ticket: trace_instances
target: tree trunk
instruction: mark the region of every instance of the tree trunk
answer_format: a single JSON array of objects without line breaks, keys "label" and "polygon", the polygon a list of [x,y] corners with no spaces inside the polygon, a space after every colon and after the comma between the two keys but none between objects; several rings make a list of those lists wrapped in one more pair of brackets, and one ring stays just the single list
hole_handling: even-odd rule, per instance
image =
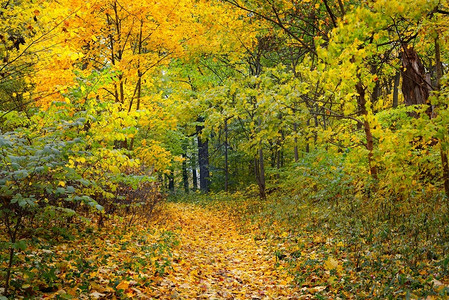
[{"label": "tree trunk", "polygon": [[264,161],[263,150],[261,146],[259,149],[259,165],[260,171],[259,175],[260,181],[259,187],[260,191],[260,196],[263,200],[264,199],[266,198],[266,194],[265,189],[266,189],[265,178]]},{"label": "tree trunk", "polygon": [[[440,153],[442,166],[443,178],[443,183],[445,191],[446,198],[449,199],[449,164],[448,160],[447,149],[445,149],[443,145],[445,144],[447,137],[443,135],[443,139],[440,142]],[[435,47],[436,69],[436,89],[438,92],[441,88],[441,84],[440,81],[443,75],[443,70],[442,68],[441,57],[439,39],[438,35],[435,39]]]},{"label": "tree trunk", "polygon": [[[198,160],[200,172],[200,190],[206,194],[209,190],[209,176],[210,178],[209,169],[209,163],[208,142],[207,138],[202,139],[200,136],[204,127],[203,125],[197,125],[196,128],[197,132],[198,150]],[[205,120],[199,117],[198,122],[202,122]]]},{"label": "tree trunk", "polygon": [[[262,142],[260,141],[259,143],[258,156],[255,160],[255,168],[256,178],[258,183],[259,189],[259,195],[261,199],[266,199],[266,192],[265,177],[264,162],[264,158],[262,146]],[[259,128],[260,128],[262,121],[260,117],[258,121]]]},{"label": "tree trunk", "polygon": [[[189,183],[188,179],[187,162],[187,153],[185,153],[182,155],[184,159],[182,163],[182,171],[183,185],[185,193],[189,193]],[[185,148],[184,150],[186,151],[187,149]]]},{"label": "tree trunk", "polygon": [[173,192],[175,191],[174,176],[174,172],[175,171],[171,170],[169,175],[168,176],[168,186],[170,191]]},{"label": "tree trunk", "polygon": [[264,164],[263,161],[263,153],[262,149],[259,149],[257,157],[254,158],[254,164],[255,176],[258,184],[259,190],[259,197],[262,199],[266,199],[265,184]]},{"label": "tree trunk", "polygon": [[366,142],[366,148],[368,151],[368,158],[369,172],[374,180],[378,180],[378,173],[377,168],[374,161],[374,153],[373,155],[374,147],[374,141],[369,122],[367,121],[368,111],[366,106],[366,102],[365,95],[366,97],[365,89],[360,81],[359,81],[356,86],[357,91],[359,95],[357,101],[358,99],[358,107],[361,115],[364,117],[363,128],[365,132]]},{"label": "tree trunk", "polygon": [[[310,153],[310,140],[311,139],[307,138],[306,146],[305,149],[306,153]],[[310,130],[310,119],[307,119],[307,122],[306,122],[308,130]]]},{"label": "tree trunk", "polygon": [[442,165],[443,173],[443,183],[445,191],[446,198],[449,199],[449,163],[448,159],[447,150],[443,148],[442,144],[441,146],[440,153]]},{"label": "tree trunk", "polygon": [[314,129],[314,148],[316,151],[317,147],[318,129],[319,124],[318,120],[318,116],[319,110],[318,104],[316,104],[315,107],[314,120],[314,124],[315,128]]},{"label": "tree trunk", "polygon": [[404,44],[403,46],[402,59],[402,67],[401,71],[402,79],[402,90],[404,97],[405,104],[408,106],[411,105],[426,104],[429,96],[431,86],[430,79],[426,75],[424,66],[418,56],[415,50],[410,45],[410,47]]},{"label": "tree trunk", "polygon": [[[381,85],[378,79],[376,82],[375,80],[375,85],[372,92],[371,97],[371,103],[376,103],[381,95]],[[377,71],[374,65],[375,64],[371,65],[371,72],[372,74],[376,74]]]},{"label": "tree trunk", "polygon": [[401,73],[398,71],[395,76],[394,79],[393,96],[393,108],[397,108],[398,104],[399,94],[399,89],[400,79]]},{"label": "tree trunk", "polygon": [[[190,167],[192,171],[192,190],[195,191],[197,190],[198,186],[197,164],[197,156],[192,154],[191,158],[190,159]],[[195,149],[195,138],[193,141],[194,147]]]},{"label": "tree trunk", "polygon": [[294,130],[295,134],[294,143],[294,156],[295,162],[298,162],[299,158],[298,144],[297,131],[297,123],[294,123]]},{"label": "tree trunk", "polygon": [[195,168],[192,169],[192,182],[193,188],[192,186],[193,191],[196,191],[198,187],[198,179],[196,165]]},{"label": "tree trunk", "polygon": [[228,192],[229,186],[229,171],[228,152],[228,122],[227,124],[228,119],[226,118],[225,117],[224,126],[225,140],[224,144],[225,150],[225,177],[224,188],[225,192]]}]

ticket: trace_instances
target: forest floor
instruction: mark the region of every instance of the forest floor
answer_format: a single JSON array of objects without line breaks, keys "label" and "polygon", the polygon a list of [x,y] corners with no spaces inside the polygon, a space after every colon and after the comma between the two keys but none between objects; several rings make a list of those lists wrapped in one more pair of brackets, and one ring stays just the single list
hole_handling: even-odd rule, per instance
[{"label": "forest floor", "polygon": [[[197,200],[193,194],[190,200],[164,203],[150,219],[134,219],[132,225],[127,218],[112,217],[101,228],[94,224],[54,226],[28,241],[26,249],[18,250],[13,270],[10,292],[14,299],[54,298],[59,299],[329,299],[384,299],[388,298],[427,299],[449,299],[449,260],[414,256],[406,257],[408,248],[400,252],[400,245],[406,245],[402,237],[393,233],[386,237],[384,228],[379,240],[355,225],[339,226],[330,222],[324,208],[308,206],[288,197],[267,201],[222,197]],[[7,265],[5,259],[1,264],[2,269]]]},{"label": "forest floor", "polygon": [[186,203],[166,203],[150,222],[142,220],[130,226],[124,226],[119,219],[110,220],[101,228],[87,226],[81,235],[77,228],[62,230],[57,238],[42,238],[29,245],[26,250],[18,252],[11,282],[11,292],[14,298],[99,299],[299,299],[303,293],[293,285],[293,278],[275,258],[264,240],[256,240],[253,235],[241,232],[237,221],[224,210],[217,210]]},{"label": "forest floor", "polygon": [[288,274],[281,264],[277,264],[265,241],[256,241],[252,235],[242,233],[239,229],[238,223],[234,221],[232,217],[224,212],[214,211],[189,204],[175,203],[167,207],[168,216],[167,223],[176,228],[180,239],[180,247],[173,253],[176,257],[172,265],[172,271],[158,285],[164,289],[155,289],[153,296],[167,296],[176,299],[298,299],[302,293],[292,286],[293,277]]}]

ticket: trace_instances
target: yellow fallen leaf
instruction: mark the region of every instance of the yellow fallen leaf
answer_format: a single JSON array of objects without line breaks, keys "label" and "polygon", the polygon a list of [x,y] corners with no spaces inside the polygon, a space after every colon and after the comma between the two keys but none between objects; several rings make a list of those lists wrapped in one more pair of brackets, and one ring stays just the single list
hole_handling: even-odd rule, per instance
[{"label": "yellow fallen leaf", "polygon": [[312,293],[317,293],[322,291],[326,289],[326,286],[317,286],[309,288],[308,287],[308,291]]},{"label": "yellow fallen leaf", "polygon": [[127,292],[126,295],[127,296],[131,298],[134,297],[135,293],[134,295],[134,292],[131,290]]},{"label": "yellow fallen leaf", "polygon": [[338,265],[338,261],[335,259],[329,256],[327,260],[325,262],[325,266],[327,270],[337,269]]},{"label": "yellow fallen leaf", "polygon": [[128,289],[129,285],[129,282],[127,281],[123,281],[119,283],[116,287],[117,290],[121,289],[124,290]]}]

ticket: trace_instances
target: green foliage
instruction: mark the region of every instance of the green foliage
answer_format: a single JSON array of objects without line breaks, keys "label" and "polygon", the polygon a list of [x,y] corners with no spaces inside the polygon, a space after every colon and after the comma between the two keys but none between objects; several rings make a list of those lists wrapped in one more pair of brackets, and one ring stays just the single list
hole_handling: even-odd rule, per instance
[{"label": "green foliage", "polygon": [[[300,196],[285,195],[285,191],[275,192],[265,201],[252,198],[243,198],[239,194],[233,201],[231,196],[225,197],[225,201],[219,202],[219,208],[214,204],[204,204],[217,209],[229,211],[241,221],[242,229],[253,235],[255,240],[269,243],[272,254],[279,265],[284,265],[295,278],[295,283],[316,297],[319,290],[324,297],[351,297],[355,295],[374,298],[394,298],[412,294],[419,298],[429,296],[444,297],[449,291],[441,282],[447,279],[448,231],[447,207],[439,202],[439,197],[428,198],[428,203],[420,203],[416,200],[422,199],[422,194],[408,200],[414,202],[414,210],[404,211],[402,204],[390,209],[377,203],[382,198],[377,195],[372,198],[371,202],[354,196],[336,204],[336,199],[317,199],[314,192],[307,191]],[[331,183],[326,187],[333,188]]]},{"label": "green foliage", "polygon": [[[115,149],[118,143],[125,140],[127,136],[135,134],[137,129],[130,126],[132,122],[136,123],[135,118],[115,117],[111,130],[111,136],[106,135],[104,128],[117,111],[111,103],[98,104],[90,100],[84,103],[76,102],[72,105],[70,101],[56,103],[47,111],[38,112],[29,119],[22,121],[15,121],[13,130],[0,133],[0,217],[3,223],[2,230],[8,240],[9,246],[2,248],[13,252],[26,250],[26,240],[38,237],[54,238],[54,234],[71,238],[63,232],[66,226],[83,215],[84,221],[97,218],[100,225],[104,223],[104,217],[111,213],[122,214],[127,218],[123,221],[129,225],[137,220],[139,216],[148,217],[163,197],[158,193],[154,178],[143,169],[139,170],[139,161],[130,157],[133,152],[125,148]],[[50,269],[41,275],[51,282],[54,278],[54,270]],[[17,118],[22,115],[13,113]],[[5,279],[9,280],[9,272]]]},{"label": "green foliage", "polygon": [[[293,189],[291,192],[295,194],[310,195],[311,199],[328,202],[337,205],[342,200],[346,201],[352,199],[356,194],[361,193],[362,185],[356,181],[366,180],[361,172],[360,176],[355,175],[354,169],[349,169],[345,161],[347,157],[352,155],[352,150],[348,148],[344,153],[337,154],[328,152],[323,149],[304,154],[302,158],[287,171],[282,175],[286,177],[281,186],[282,189]],[[299,186],[298,182],[303,182]]]}]

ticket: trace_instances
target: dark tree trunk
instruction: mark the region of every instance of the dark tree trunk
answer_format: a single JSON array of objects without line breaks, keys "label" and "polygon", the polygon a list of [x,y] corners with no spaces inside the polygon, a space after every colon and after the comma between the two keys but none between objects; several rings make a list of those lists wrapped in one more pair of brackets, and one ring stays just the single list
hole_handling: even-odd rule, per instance
[{"label": "dark tree trunk", "polygon": [[266,199],[265,183],[264,170],[263,153],[262,149],[259,149],[259,151],[258,156],[254,158],[254,164],[255,174],[259,189],[259,197],[262,199]]},{"label": "dark tree trunk", "polygon": [[[190,167],[192,171],[192,190],[195,191],[197,190],[198,186],[197,165],[197,156],[192,154],[190,161]],[[195,140],[193,142],[195,145]]]},{"label": "dark tree trunk", "polygon": [[[182,171],[183,185],[185,193],[189,193],[189,183],[188,179],[187,162],[187,153],[185,153],[182,155],[184,159],[182,163]],[[187,151],[186,147],[184,150]]]},{"label": "dark tree trunk", "polygon": [[228,119],[226,118],[225,117],[224,126],[225,140],[224,144],[225,150],[225,176],[224,189],[227,193],[228,192],[229,186],[229,171],[228,152],[228,122],[227,124]]},{"label": "dark tree trunk", "polygon": [[[261,199],[266,199],[266,188],[265,177],[264,158],[262,144],[262,142],[259,142],[258,156],[255,160],[256,178],[258,183],[259,189],[259,195]],[[259,131],[262,123],[262,121],[260,117],[258,121]]]},{"label": "dark tree trunk", "polygon": [[171,192],[174,192],[175,191],[174,176],[174,172],[175,171],[171,170],[169,175],[168,176],[168,187]]},{"label": "dark tree trunk", "polygon": [[[306,153],[310,153],[310,140],[311,139],[307,138],[306,146],[305,149]],[[310,131],[310,119],[307,119],[306,125],[307,123],[307,127]]]},{"label": "dark tree trunk", "polygon": [[314,119],[314,148],[316,151],[317,147],[318,131],[319,121],[318,123],[318,118],[319,108],[317,103],[315,106],[315,108]]},{"label": "dark tree trunk", "polygon": [[402,92],[404,96],[404,101],[407,106],[412,105],[427,104],[428,99],[431,87],[430,79],[425,73],[425,69],[415,50],[413,48],[403,44],[402,61],[402,67],[401,71],[402,79]]},{"label": "dark tree trunk", "polygon": [[198,180],[197,171],[196,167],[192,169],[192,186],[193,184],[192,190],[195,191],[197,190],[198,186]]},{"label": "dark tree trunk", "polygon": [[[200,172],[200,190],[206,194],[209,190],[209,176],[210,178],[209,169],[209,163],[208,142],[208,138],[201,138],[201,134],[204,127],[203,125],[197,125],[196,128],[197,132],[198,148],[198,160]],[[198,122],[202,122],[205,120],[199,117]]]},{"label": "dark tree trunk", "polygon": [[[371,102],[372,104],[376,103],[381,95],[381,85],[378,79],[376,82],[375,80],[375,85],[372,92],[371,97]],[[376,74],[377,71],[374,65],[372,65],[371,68],[371,72],[372,74]]]},{"label": "dark tree trunk", "polygon": [[397,108],[398,104],[399,96],[399,89],[400,79],[401,73],[398,71],[395,76],[394,78],[393,95],[393,108]]}]

